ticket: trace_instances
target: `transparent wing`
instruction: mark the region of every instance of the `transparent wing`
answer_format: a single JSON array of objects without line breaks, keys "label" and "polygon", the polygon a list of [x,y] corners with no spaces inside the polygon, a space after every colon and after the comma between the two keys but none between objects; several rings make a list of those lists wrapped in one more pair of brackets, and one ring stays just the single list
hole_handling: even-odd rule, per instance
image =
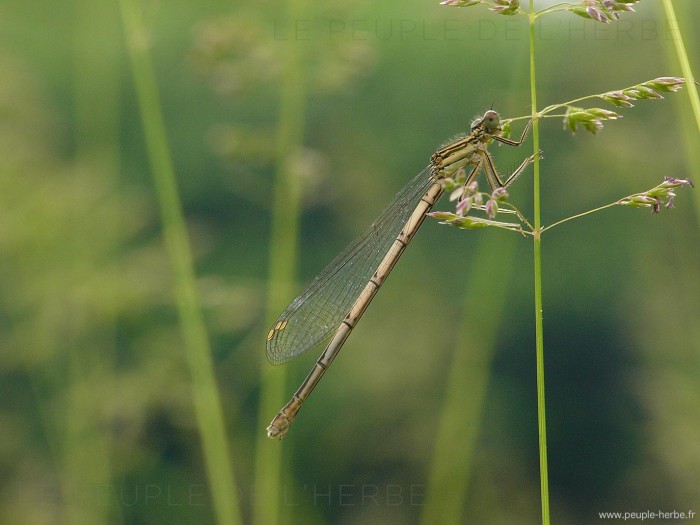
[{"label": "transparent wing", "polygon": [[269,331],[266,350],[268,360],[274,364],[282,364],[317,346],[326,345],[364,288],[424,194],[434,181],[430,167],[427,167],[402,189],[369,228],[330,263],[284,311]]}]

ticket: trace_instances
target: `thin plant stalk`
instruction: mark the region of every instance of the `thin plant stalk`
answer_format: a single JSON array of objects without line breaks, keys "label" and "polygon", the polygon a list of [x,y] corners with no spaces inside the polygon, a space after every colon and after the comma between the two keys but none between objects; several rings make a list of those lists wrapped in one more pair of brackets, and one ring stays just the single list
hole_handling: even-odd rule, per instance
[{"label": "thin plant stalk", "polygon": [[[266,326],[271,325],[279,312],[286,306],[289,296],[294,294],[301,208],[301,190],[299,178],[293,167],[292,157],[301,149],[304,132],[304,118],[306,99],[302,66],[301,41],[295,40],[286,45],[285,67],[280,84],[280,110],[276,141],[274,187],[268,275],[268,293],[266,307]],[[258,525],[276,525],[280,522],[282,467],[282,448],[279,443],[268,439],[264,431],[270,419],[284,401],[287,372],[288,367],[272,367],[263,356],[261,366],[261,390],[256,437],[255,478],[254,487],[257,495],[253,510],[253,524]],[[287,0],[286,5],[289,21],[301,18],[304,0]]]},{"label": "thin plant stalk", "polygon": [[685,46],[679,24],[675,12],[672,0],[662,0],[667,20],[670,26],[670,33],[676,49],[676,53],[681,66],[682,71],[686,86],[689,94],[691,105],[696,123],[698,127],[698,131],[700,131],[700,99],[687,52]]},{"label": "thin plant stalk", "polygon": [[[498,235],[490,235],[482,239],[478,245],[467,285],[468,292],[463,308],[464,318],[452,358],[446,385],[445,399],[441,408],[432,461],[428,478],[425,504],[422,510],[421,523],[428,525],[438,523],[446,525],[464,523],[462,513],[468,492],[476,443],[479,432],[483,402],[487,388],[501,315],[506,302],[508,276],[512,272],[516,238],[504,238]],[[478,312],[477,320],[473,312]]]},{"label": "thin plant stalk", "polygon": [[[534,188],[533,198],[534,232],[533,241],[535,312],[537,391],[539,452],[542,521],[543,525],[550,525],[549,510],[548,470],[546,428],[545,392],[543,322],[541,238],[540,188],[539,123],[535,118],[532,128],[534,159],[533,172]],[[530,0],[530,29],[529,33],[530,45],[530,76],[531,110],[534,118],[537,113],[535,46],[536,16],[534,8],[534,0]]]},{"label": "thin plant stalk", "polygon": [[234,525],[241,523],[236,486],[234,480],[222,409],[215,378],[209,343],[197,293],[192,256],[168,144],[155,75],[146,39],[146,32],[137,0],[121,0],[120,5],[126,40],[144,131],[149,161],[154,179],[167,250],[172,266],[176,299],[184,345],[186,360],[191,373],[193,402],[197,425],[201,436],[206,470],[217,524]]},{"label": "thin plant stalk", "polygon": [[[688,55],[686,49],[683,37],[672,0],[662,0],[662,3],[670,29],[670,34],[673,41],[677,57],[681,66],[682,74],[686,81],[685,85],[687,88],[694,118],[698,130],[700,133],[700,98]],[[695,211],[698,224],[700,224],[700,192],[694,192],[696,201]],[[695,144],[695,142],[690,143]]]}]

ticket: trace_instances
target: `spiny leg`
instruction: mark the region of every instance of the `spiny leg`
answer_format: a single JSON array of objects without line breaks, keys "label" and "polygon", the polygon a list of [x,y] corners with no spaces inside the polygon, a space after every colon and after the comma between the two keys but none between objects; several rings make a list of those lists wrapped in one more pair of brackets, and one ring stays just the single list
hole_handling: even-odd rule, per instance
[{"label": "spiny leg", "polygon": [[484,152],[484,170],[486,175],[487,181],[492,190],[496,190],[497,188],[504,187],[504,184],[499,176],[494,164],[493,159],[488,152]]},{"label": "spiny leg", "polygon": [[[499,175],[492,158],[488,151],[484,151],[484,170],[486,174],[488,182],[492,190],[508,187],[523,171],[530,163],[534,162],[535,155],[526,158],[514,172],[504,182]],[[518,147],[523,143],[533,123],[532,117],[527,123],[521,134],[520,138],[516,141],[500,136],[494,135],[493,139],[509,146]],[[541,151],[538,153],[541,159]]]},{"label": "spiny leg", "polygon": [[483,157],[474,167],[467,178],[465,179],[464,188],[467,188],[476,177],[481,169],[481,168],[483,164]]},{"label": "spiny leg", "polygon": [[482,157],[473,168],[465,179],[462,185],[462,191],[461,195],[459,199],[460,201],[466,197],[467,191],[468,186],[471,184],[478,175],[483,165],[483,159]]},{"label": "spiny leg", "polygon": [[469,200],[470,193],[469,186],[475,179],[478,175],[483,165],[483,157],[474,167],[466,178],[462,186],[460,196],[457,201],[456,207],[459,214],[461,214],[468,204]]},{"label": "spiny leg", "polygon": [[530,129],[534,119],[531,118],[526,125],[522,132],[520,137],[518,141],[516,141],[503,137],[494,135],[493,139],[504,144],[511,146],[517,147],[521,145],[525,139]]},{"label": "spiny leg", "polygon": [[536,157],[543,159],[541,149],[536,155],[532,155],[523,160],[519,167],[508,177],[504,184],[504,187],[508,187],[525,169],[528,165],[534,162]]},{"label": "spiny leg", "polygon": [[[486,174],[488,182],[492,189],[495,190],[498,188],[506,188],[516,180],[518,176],[520,176],[527,166],[535,161],[535,155],[532,155],[523,160],[519,166],[504,182],[499,175],[492,158],[488,152],[485,152],[484,158],[485,156],[484,170]],[[541,157],[541,151],[537,153]]]}]

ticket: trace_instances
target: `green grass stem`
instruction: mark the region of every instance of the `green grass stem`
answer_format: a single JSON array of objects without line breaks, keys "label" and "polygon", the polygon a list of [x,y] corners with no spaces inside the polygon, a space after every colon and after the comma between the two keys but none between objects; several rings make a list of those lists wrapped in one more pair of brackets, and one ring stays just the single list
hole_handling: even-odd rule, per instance
[{"label": "green grass stem", "polygon": [[[683,36],[672,0],[661,0],[669,27],[669,33],[673,42],[677,58],[680,64],[683,76],[686,80],[686,85],[697,130],[700,132],[700,99]],[[695,215],[699,226],[700,224],[700,192],[697,191],[693,192],[695,198]],[[697,136],[693,133],[694,137],[688,141],[690,146],[694,150],[697,143]],[[698,168],[696,163],[695,169],[697,172]],[[690,154],[695,154],[694,151]]]},{"label": "green grass stem", "polygon": [[[545,397],[543,319],[542,282],[541,237],[540,187],[539,130],[539,121],[535,119],[532,126],[534,161],[533,170],[534,174],[533,207],[535,234],[533,238],[534,273],[536,348],[537,394],[540,477],[542,521],[543,525],[550,525],[549,508],[548,472]],[[531,109],[533,117],[537,115],[536,67],[535,52],[536,28],[536,17],[534,7],[534,0],[530,0],[530,29],[529,33],[530,45],[530,77]]]},{"label": "green grass stem", "polygon": [[684,42],[683,36],[674,8],[672,0],[662,0],[663,5],[670,28],[669,31],[672,40],[675,46],[677,56],[681,66],[683,76],[686,80],[686,84],[695,120],[698,127],[698,131],[700,131],[700,100],[697,87]]},{"label": "green grass stem", "polygon": [[194,411],[202,442],[206,470],[217,523],[224,525],[233,525],[241,523],[236,486],[234,481],[221,404],[216,383],[208,338],[198,297],[192,255],[168,144],[155,74],[150,55],[146,30],[137,0],[120,0],[120,6],[135,87],[142,120],[150,166],[153,174],[167,250],[172,266],[176,299],[186,359],[191,374]]}]

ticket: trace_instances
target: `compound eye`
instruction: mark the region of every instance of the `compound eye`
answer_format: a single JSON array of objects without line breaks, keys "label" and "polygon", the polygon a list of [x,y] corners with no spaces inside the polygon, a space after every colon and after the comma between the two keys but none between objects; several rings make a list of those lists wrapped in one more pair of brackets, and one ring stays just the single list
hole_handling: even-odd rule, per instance
[{"label": "compound eye", "polygon": [[500,123],[500,118],[498,114],[494,110],[490,110],[485,113],[483,120],[485,126],[489,129],[493,130],[498,128]]}]

